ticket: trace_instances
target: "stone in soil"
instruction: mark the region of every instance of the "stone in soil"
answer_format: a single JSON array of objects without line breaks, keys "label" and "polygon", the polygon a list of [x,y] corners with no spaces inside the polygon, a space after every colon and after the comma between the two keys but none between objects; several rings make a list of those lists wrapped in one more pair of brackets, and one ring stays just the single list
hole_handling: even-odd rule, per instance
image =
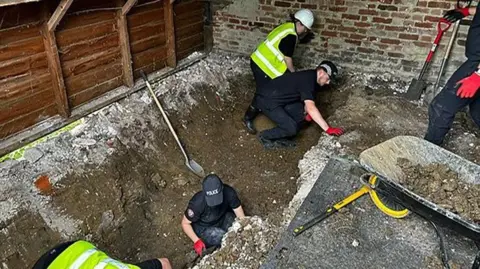
[{"label": "stone in soil", "polygon": [[436,204],[446,209],[458,214],[462,217],[477,223],[480,222],[480,185],[467,183],[460,180],[457,173],[449,169],[446,165],[435,163],[423,166],[414,164],[408,160],[399,158],[397,163],[402,169],[405,176],[399,182],[415,193]]}]

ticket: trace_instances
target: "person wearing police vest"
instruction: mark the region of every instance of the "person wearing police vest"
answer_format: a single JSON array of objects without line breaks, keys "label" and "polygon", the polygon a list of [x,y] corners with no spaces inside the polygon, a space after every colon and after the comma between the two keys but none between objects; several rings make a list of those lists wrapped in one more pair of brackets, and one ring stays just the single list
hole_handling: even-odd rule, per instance
[{"label": "person wearing police vest", "polygon": [[35,264],[32,269],[63,269],[67,268],[72,269],[171,269],[172,267],[168,259],[167,258],[153,259],[135,264],[127,264],[111,258],[104,252],[98,249],[92,244],[86,241],[79,240],[60,244],[46,252]]},{"label": "person wearing police vest", "polygon": [[468,16],[474,16],[468,32],[465,48],[465,55],[467,59],[452,75],[442,90],[432,101],[429,107],[429,121],[427,133],[424,138],[428,141],[438,145],[442,144],[446,135],[452,126],[456,113],[466,106],[469,106],[470,115],[475,123],[480,127],[480,29],[480,5],[475,7],[463,8],[449,10],[443,17],[453,23]]},{"label": "person wearing police vest", "polygon": [[[313,33],[310,31],[314,22],[314,17],[312,11],[305,9],[301,9],[294,14],[291,21],[280,25],[270,32],[265,41],[262,42],[251,55],[250,64],[256,84],[256,90],[260,88],[266,83],[282,75],[287,72],[295,72],[292,58],[297,42],[300,38],[301,43],[306,43],[313,38]],[[246,111],[243,121],[249,133],[254,134],[257,132],[253,124],[253,121],[260,111],[255,103],[255,98]]]},{"label": "person wearing police vest", "polygon": [[236,191],[227,184],[223,184],[220,178],[214,174],[210,174],[204,178],[202,185],[202,191],[196,193],[190,201],[184,215],[181,225],[184,232],[190,238],[194,244],[194,250],[200,256],[208,248],[221,246],[221,241],[228,229],[233,223],[236,217],[240,219],[246,216],[245,215]]}]

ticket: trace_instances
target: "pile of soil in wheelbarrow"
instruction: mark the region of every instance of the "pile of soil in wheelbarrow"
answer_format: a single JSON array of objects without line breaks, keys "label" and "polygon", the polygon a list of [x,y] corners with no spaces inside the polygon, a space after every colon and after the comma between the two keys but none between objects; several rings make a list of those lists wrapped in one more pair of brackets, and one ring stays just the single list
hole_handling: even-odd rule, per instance
[{"label": "pile of soil in wheelbarrow", "polygon": [[457,173],[453,171],[443,164],[435,163],[424,166],[414,164],[408,160],[399,158],[396,163],[401,167],[404,174],[404,178],[400,179],[400,183],[415,193],[436,204],[461,216],[462,217],[477,223],[480,222],[480,186],[476,184],[472,184],[464,182],[459,178]]}]

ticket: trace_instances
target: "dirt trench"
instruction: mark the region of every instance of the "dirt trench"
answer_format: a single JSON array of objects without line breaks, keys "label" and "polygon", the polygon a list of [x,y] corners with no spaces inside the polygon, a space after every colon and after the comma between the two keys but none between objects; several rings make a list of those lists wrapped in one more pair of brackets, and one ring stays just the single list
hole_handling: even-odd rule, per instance
[{"label": "dirt trench", "polygon": [[[149,136],[144,128],[153,128],[148,121],[119,131],[122,135],[132,137],[135,141],[135,147],[115,138],[105,141],[114,152],[105,163],[99,166],[93,164],[82,167],[81,171],[70,173],[55,186],[55,193],[48,203],[70,217],[81,222],[75,234],[66,238],[51,230],[40,217],[29,211],[21,212],[17,219],[2,223],[1,228],[9,232],[0,235],[3,242],[0,249],[4,252],[2,259],[11,268],[30,268],[40,255],[58,242],[83,238],[90,240],[111,255],[125,261],[135,262],[156,257],[167,257],[172,261],[174,268],[182,268],[191,260],[192,244],[181,230],[180,222],[189,199],[201,188],[201,180],[187,170],[184,165],[184,159],[169,132],[164,128],[152,129]],[[199,104],[187,114],[181,116],[171,113],[171,119],[191,156],[208,172],[215,172],[227,183],[237,189],[247,214],[260,216],[278,223],[281,219],[281,209],[289,203],[296,191],[297,165],[305,152],[317,142],[320,132],[315,126],[302,131],[297,148],[292,150],[265,151],[255,137],[246,133],[240,120],[252,97],[253,79],[249,73],[230,81],[232,94],[222,99],[208,83],[193,85],[202,94],[193,97]],[[257,126],[261,129],[272,125],[261,115],[257,121]],[[41,243],[31,244],[33,234],[40,234]],[[26,234],[25,238],[10,236],[16,233]],[[81,151],[88,157],[90,149],[86,148]],[[72,142],[69,137],[61,143],[68,144]],[[18,228],[19,218],[24,228]],[[148,109],[157,110],[152,103]]]},{"label": "dirt trench", "polygon": [[[15,217],[4,220],[0,213],[0,261],[10,268],[29,268],[42,253],[60,241],[84,238],[92,241],[115,258],[132,262],[158,257],[168,257],[176,268],[182,268],[191,261],[192,243],[181,230],[180,222],[188,201],[201,187],[201,180],[186,169],[183,158],[154,104],[150,102],[144,110],[134,110],[145,103],[147,93],[143,92],[124,102],[130,102],[130,106],[116,105],[87,119],[90,123],[90,129],[75,135],[63,135],[51,143],[69,151],[57,157],[56,152],[46,146],[44,156],[52,156],[51,163],[61,171],[65,162],[73,168],[55,184],[56,195],[39,199],[35,189],[30,187],[35,176],[45,172],[45,168],[36,168],[15,185],[6,189],[5,193],[15,193],[19,190],[36,199],[22,199],[23,209],[15,213]],[[253,95],[254,83],[246,59],[215,56],[219,59],[208,59],[185,74],[169,78],[161,95],[173,87],[198,76],[202,80],[188,84],[192,91],[180,90],[163,98],[172,121],[189,153],[208,172],[215,172],[226,182],[237,189],[247,214],[260,216],[278,227],[284,219],[282,213],[297,192],[298,163],[309,149],[326,136],[317,126],[309,126],[300,132],[297,149],[265,151],[254,135],[247,134],[241,122],[241,118]],[[397,135],[405,134],[423,136],[427,121],[425,108],[396,97],[385,82],[375,82],[375,88],[360,83],[362,75],[349,75],[332,89],[326,89],[319,94],[317,106],[332,125],[346,128],[347,135],[330,141],[355,159],[361,151]],[[470,137],[475,146],[463,145],[461,140],[450,140],[446,143],[474,162],[480,155],[479,141],[461,121],[454,130]],[[116,121],[133,113],[137,115],[114,131],[107,129],[108,136],[95,130],[105,128],[104,124]],[[23,172],[29,165],[23,161],[14,165],[3,179],[7,182]],[[80,136],[97,141],[93,146],[72,147]],[[46,218],[52,211],[41,212],[48,206],[76,221],[54,217]],[[261,115],[256,121],[256,126],[261,130],[273,125]],[[179,105],[175,111],[169,105],[187,103],[191,108]],[[234,75],[226,77],[224,70],[234,70]],[[6,200],[0,199],[1,211],[10,209],[1,203]],[[229,84],[228,91],[222,91],[223,84]],[[63,227],[63,233],[50,227]],[[106,159],[102,162],[92,162],[91,159]],[[217,63],[232,62],[231,67]],[[466,146],[468,151],[459,150]]]}]

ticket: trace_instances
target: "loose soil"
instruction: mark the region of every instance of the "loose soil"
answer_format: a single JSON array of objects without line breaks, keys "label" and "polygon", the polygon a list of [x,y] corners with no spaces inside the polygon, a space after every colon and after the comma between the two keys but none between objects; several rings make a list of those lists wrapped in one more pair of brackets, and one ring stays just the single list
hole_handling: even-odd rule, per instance
[{"label": "loose soil", "polygon": [[[8,256],[19,261],[10,268],[22,268],[31,263],[44,251],[61,240],[83,238],[89,239],[114,257],[134,262],[155,257],[168,257],[176,268],[184,268],[192,259],[192,243],[181,230],[180,222],[189,199],[201,188],[201,180],[186,169],[182,155],[153,103],[149,104],[147,111],[135,109],[145,105],[148,95],[145,90],[120,104],[115,104],[88,118],[90,129],[71,135],[63,135],[44,150],[43,160],[50,159],[48,169],[37,169],[16,185],[3,184],[15,176],[7,175],[0,187],[0,193],[11,193],[14,197],[20,189],[30,207],[41,209],[53,204],[64,215],[77,221],[79,227],[66,227],[65,231],[78,230],[76,234],[68,233],[61,236],[47,225],[40,225],[51,212],[44,211],[42,217],[25,209],[7,223],[0,222],[0,228],[23,235],[16,237],[0,232],[0,242],[8,242],[1,249],[8,249]],[[295,149],[266,151],[254,136],[246,132],[241,121],[253,95],[254,83],[246,58],[218,55],[190,68],[190,72],[166,79],[160,96],[181,139],[191,157],[208,172],[214,172],[237,190],[247,215],[262,217],[248,219],[237,228],[241,241],[227,235],[223,257],[218,259],[218,263],[211,262],[212,268],[226,268],[237,261],[251,261],[233,268],[255,268],[275,242],[285,220],[283,213],[297,191],[297,178],[317,178],[321,164],[318,155],[327,160],[329,156],[320,150],[325,149],[330,153],[342,152],[355,158],[362,151],[394,136],[404,134],[422,136],[426,127],[426,108],[396,97],[384,80],[385,90],[378,80],[368,86],[360,80],[363,75],[350,75],[334,87],[321,92],[318,97],[318,107],[331,125],[346,128],[346,134],[338,138],[326,136],[317,126],[308,126],[300,132]],[[29,178],[64,167],[54,167],[65,159],[76,168],[55,185],[55,196],[38,200]],[[38,243],[24,256],[18,254],[20,246],[28,245],[32,237],[26,230],[35,228]],[[463,129],[475,146],[469,146],[472,160],[480,155],[480,139]],[[263,116],[259,116],[255,123],[259,131],[274,126]],[[79,138],[96,140],[96,145],[72,147]],[[305,169],[300,176],[298,168],[299,162],[312,147]],[[9,173],[16,175],[23,173],[28,165],[21,161]],[[57,215],[51,215],[52,223],[63,228]],[[116,127],[106,133],[97,131],[106,125]],[[250,254],[243,257],[232,255],[239,250]],[[460,151],[461,140],[452,144]],[[228,83],[228,91],[220,89]],[[203,78],[196,81],[191,78]]]},{"label": "loose soil", "polygon": [[405,185],[408,189],[430,201],[446,209],[458,214],[465,219],[478,223],[480,220],[480,186],[476,184],[472,184],[466,183],[459,179],[458,174],[450,169],[445,165],[436,163],[423,166],[414,164],[408,160],[404,159],[398,159],[397,163],[402,169],[405,176],[400,181],[401,184]]}]

